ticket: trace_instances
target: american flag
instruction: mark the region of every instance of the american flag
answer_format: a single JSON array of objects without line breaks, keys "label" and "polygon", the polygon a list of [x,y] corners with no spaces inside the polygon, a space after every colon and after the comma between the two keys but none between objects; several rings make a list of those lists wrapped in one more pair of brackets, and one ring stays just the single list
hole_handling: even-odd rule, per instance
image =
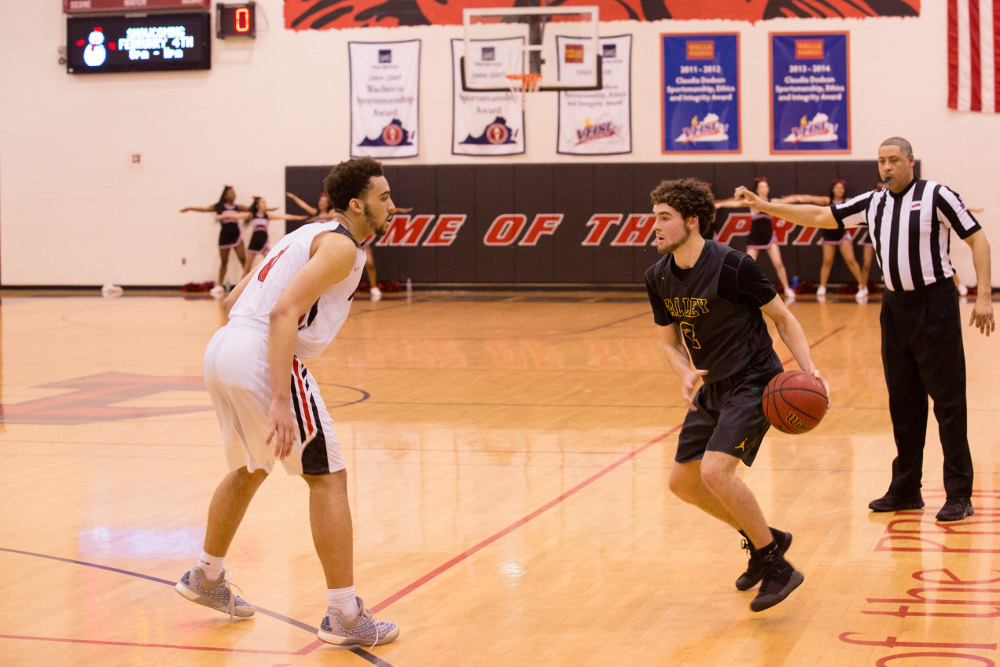
[{"label": "american flag", "polygon": [[1000,112],[1000,0],[948,0],[948,106],[953,109],[964,111]]}]

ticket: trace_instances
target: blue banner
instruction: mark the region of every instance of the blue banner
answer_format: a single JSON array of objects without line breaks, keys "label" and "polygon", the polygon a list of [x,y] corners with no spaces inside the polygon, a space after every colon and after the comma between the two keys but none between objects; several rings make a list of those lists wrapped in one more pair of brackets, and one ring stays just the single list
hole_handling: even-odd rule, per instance
[{"label": "blue banner", "polygon": [[771,51],[772,125],[771,129],[772,153],[802,152],[819,153],[850,152],[850,121],[848,63],[848,36],[846,32],[811,34],[771,34]]},{"label": "blue banner", "polygon": [[706,34],[662,35],[663,109],[663,152],[739,152],[741,147],[739,107],[739,35],[735,33],[728,34]]}]

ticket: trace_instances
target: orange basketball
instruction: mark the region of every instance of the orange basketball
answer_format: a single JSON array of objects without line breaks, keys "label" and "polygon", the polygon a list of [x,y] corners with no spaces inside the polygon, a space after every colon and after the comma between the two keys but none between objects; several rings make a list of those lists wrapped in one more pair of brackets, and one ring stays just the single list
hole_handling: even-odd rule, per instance
[{"label": "orange basketball", "polygon": [[785,371],[772,378],[765,387],[763,398],[763,407],[765,416],[772,425],[783,432],[791,434],[801,434],[813,429],[821,421],[827,410],[827,395],[823,386],[812,374],[802,371]]}]

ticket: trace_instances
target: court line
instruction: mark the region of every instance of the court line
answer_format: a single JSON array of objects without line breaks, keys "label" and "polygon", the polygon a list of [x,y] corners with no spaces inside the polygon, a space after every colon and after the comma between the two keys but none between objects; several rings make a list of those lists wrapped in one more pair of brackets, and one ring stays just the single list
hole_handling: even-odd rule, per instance
[{"label": "court line", "polygon": [[641,317],[648,316],[648,312],[644,311],[638,314],[610,322],[586,329],[565,332],[565,334],[553,334],[556,335],[567,335],[588,333],[619,324]]},{"label": "court line", "polygon": [[[584,489],[627,462],[681,429],[683,424],[679,424],[632,451],[539,508],[477,544],[414,581],[371,608],[374,613],[387,607],[483,549]],[[808,346],[810,350],[845,329],[847,325],[842,325],[816,340]]]},{"label": "court line", "polygon": [[[302,650],[285,652],[260,650],[211,647],[199,647],[176,645],[145,644],[94,640],[81,640],[35,637],[23,637],[0,635],[0,638],[31,639],[47,641],[62,641],[66,642],[122,645],[230,652],[246,652],[285,655],[303,655]],[[175,582],[137,572],[89,562],[15,549],[0,547],[0,551],[56,561],[104,570],[175,587]],[[257,612],[314,634],[318,629],[300,621],[260,607],[255,607]],[[391,667],[393,666],[359,647],[350,647],[349,651],[379,667]],[[316,639],[317,646],[322,646],[326,643]]]},{"label": "court line", "polygon": [[569,498],[651,447],[680,430],[681,425],[677,425],[629,453],[532,512],[493,535],[485,539],[406,586],[371,608],[376,613],[410,593],[466,559]]},{"label": "court line", "polygon": [[[554,450],[508,449],[486,450],[466,448],[431,448],[409,447],[376,447],[346,446],[342,444],[341,451],[362,452],[386,451],[392,452],[446,453],[479,454],[576,454],[601,455],[620,455],[629,451],[623,448],[616,450]],[[18,439],[5,439],[0,445],[36,445],[111,446],[160,447],[192,447],[220,449],[220,444],[153,443],[149,442],[103,442],[68,440],[35,440],[16,438]]]},{"label": "court line", "polygon": [[39,641],[99,645],[151,648],[161,648],[187,650],[210,651],[233,653],[244,653],[274,655],[297,655],[297,652],[259,649],[247,649],[185,645],[159,644],[99,640],[13,635],[0,634],[0,639],[7,639]]}]

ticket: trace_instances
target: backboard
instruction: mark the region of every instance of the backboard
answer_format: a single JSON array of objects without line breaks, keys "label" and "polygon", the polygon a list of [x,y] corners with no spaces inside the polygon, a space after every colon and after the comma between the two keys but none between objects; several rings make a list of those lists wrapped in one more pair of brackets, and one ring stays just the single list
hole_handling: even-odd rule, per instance
[{"label": "backboard", "polygon": [[531,91],[567,91],[598,90],[603,87],[598,28],[599,24],[598,6],[545,6],[541,7],[490,8],[467,8],[463,10],[464,50],[460,62],[462,90],[474,92],[501,92],[524,86]]}]

